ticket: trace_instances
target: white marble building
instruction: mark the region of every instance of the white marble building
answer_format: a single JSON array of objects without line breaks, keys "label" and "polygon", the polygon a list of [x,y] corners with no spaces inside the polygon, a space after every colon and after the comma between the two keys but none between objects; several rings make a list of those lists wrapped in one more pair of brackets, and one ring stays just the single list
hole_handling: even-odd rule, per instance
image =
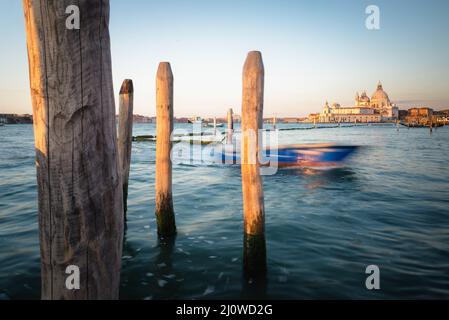
[{"label": "white marble building", "polygon": [[360,96],[357,92],[355,99],[355,105],[350,107],[342,107],[337,102],[329,106],[328,101],[319,117],[320,122],[329,123],[351,122],[356,123],[360,123],[379,122],[398,119],[398,108],[396,105],[392,104],[387,93],[383,89],[383,85],[379,82],[377,89],[370,99],[364,91]]}]

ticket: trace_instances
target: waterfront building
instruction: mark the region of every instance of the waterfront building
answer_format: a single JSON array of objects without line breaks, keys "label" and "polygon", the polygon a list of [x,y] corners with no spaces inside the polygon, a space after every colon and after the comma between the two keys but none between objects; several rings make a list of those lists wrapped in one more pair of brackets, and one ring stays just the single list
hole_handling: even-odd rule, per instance
[{"label": "waterfront building", "polygon": [[308,119],[307,117],[307,122],[313,123],[317,123],[320,122],[320,115],[319,113],[315,113],[313,114],[309,114]]},{"label": "waterfront building", "polygon": [[0,122],[4,124],[32,124],[33,122],[33,116],[29,114],[0,114]]},{"label": "waterfront building", "polygon": [[407,125],[418,126],[428,126],[432,123],[436,123],[438,122],[438,118],[434,116],[434,110],[430,108],[424,107],[420,107],[422,108],[412,108],[408,110],[408,114],[405,119],[405,123],[407,123]]},{"label": "waterfront building", "polygon": [[338,104],[333,104],[331,107],[327,102],[322,112],[319,116],[319,122],[326,123],[368,123],[381,122],[382,118],[380,114],[375,113],[374,109],[370,107],[361,106],[349,107],[342,107]]},{"label": "waterfront building", "polygon": [[434,112],[433,109],[425,107],[420,107],[422,108],[412,108],[408,110],[408,115],[412,117],[432,117]]},{"label": "waterfront building", "polygon": [[328,123],[338,123],[342,122],[361,123],[379,122],[397,120],[399,115],[399,110],[397,106],[391,103],[388,94],[384,91],[381,83],[379,82],[376,90],[373,94],[371,98],[369,98],[365,91],[360,95],[356,93],[354,106],[344,107],[337,103],[333,103],[330,107],[328,101],[319,116],[319,122]]},{"label": "waterfront building", "polygon": [[285,117],[287,118],[283,118],[282,121],[284,123],[299,123],[303,120],[302,118],[294,117]]}]

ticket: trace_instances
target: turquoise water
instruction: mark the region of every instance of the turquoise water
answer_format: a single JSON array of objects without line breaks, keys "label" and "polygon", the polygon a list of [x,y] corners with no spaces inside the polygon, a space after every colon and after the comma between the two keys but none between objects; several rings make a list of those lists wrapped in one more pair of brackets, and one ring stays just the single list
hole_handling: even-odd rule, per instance
[{"label": "turquoise water", "polygon": [[[280,143],[334,142],[367,146],[344,167],[330,171],[296,170],[280,171],[277,175],[264,177],[268,268],[265,292],[256,292],[268,298],[286,298],[301,299],[317,298],[366,299],[449,298],[449,127],[439,128],[430,135],[428,129],[400,129],[399,133],[394,126],[349,127],[281,132]],[[206,299],[256,297],[254,290],[244,282],[242,275],[242,210],[240,168],[179,164],[173,168],[174,200],[179,235],[171,245],[159,245],[155,231],[154,198],[155,143],[137,141],[133,146],[128,211],[128,225],[124,247],[121,293],[123,299]],[[40,294],[40,277],[36,187],[32,125],[12,125],[0,127],[0,279],[0,299],[38,299]],[[380,268],[381,291],[369,291],[365,288],[366,266],[375,264]],[[136,124],[133,135],[154,134],[154,124]]]}]

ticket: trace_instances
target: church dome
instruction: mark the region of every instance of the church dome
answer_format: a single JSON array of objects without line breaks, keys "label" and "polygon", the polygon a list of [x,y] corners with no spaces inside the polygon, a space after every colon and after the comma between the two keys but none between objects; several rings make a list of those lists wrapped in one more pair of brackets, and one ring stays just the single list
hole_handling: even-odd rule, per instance
[{"label": "church dome", "polygon": [[359,98],[359,101],[364,102],[370,102],[370,100],[366,93],[367,92],[362,92],[362,94]]},{"label": "church dome", "polygon": [[390,101],[388,95],[383,89],[383,87],[381,83],[379,82],[377,89],[372,96],[371,100],[378,101]]}]

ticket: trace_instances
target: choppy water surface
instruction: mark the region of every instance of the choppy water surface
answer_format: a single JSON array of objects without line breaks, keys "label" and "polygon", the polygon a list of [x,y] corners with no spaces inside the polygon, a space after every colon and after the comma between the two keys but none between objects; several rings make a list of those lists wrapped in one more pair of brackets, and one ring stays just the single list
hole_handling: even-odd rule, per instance
[{"label": "choppy water surface", "polygon": [[[427,129],[400,129],[399,133],[393,126],[367,126],[281,132],[280,143],[335,142],[368,146],[343,168],[322,172],[310,170],[280,171],[277,175],[264,177],[268,266],[266,298],[449,298],[449,128],[440,128],[431,135]],[[174,202],[179,233],[174,243],[159,246],[155,230],[154,198],[155,144],[150,142],[133,143],[128,212],[128,225],[124,247],[121,295],[123,299],[207,299],[256,297],[242,279],[242,210],[240,168],[180,164],[173,166]],[[38,299],[40,294],[40,277],[36,185],[32,125],[0,126],[0,299]],[[381,269],[381,291],[373,292],[365,289],[365,268],[373,263]],[[154,133],[154,124],[136,124],[134,135]]]}]

